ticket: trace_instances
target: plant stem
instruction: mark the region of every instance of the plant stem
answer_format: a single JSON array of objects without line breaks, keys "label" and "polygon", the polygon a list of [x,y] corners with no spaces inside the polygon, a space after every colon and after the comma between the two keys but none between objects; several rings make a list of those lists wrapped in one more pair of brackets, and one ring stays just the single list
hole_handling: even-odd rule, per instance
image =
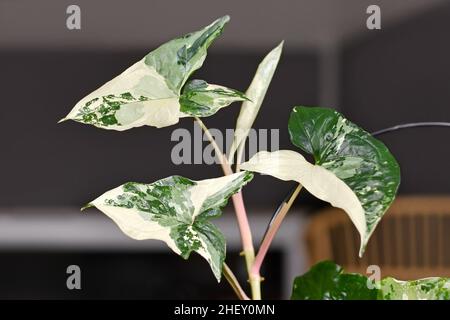
[{"label": "plant stem", "polygon": [[235,171],[238,172],[240,171],[240,166],[245,145],[245,141],[239,145],[236,154],[236,167]]},{"label": "plant stem", "polygon": [[260,277],[260,272],[261,266],[267,253],[270,246],[276,234],[280,227],[282,222],[286,215],[302,188],[302,184],[298,184],[298,185],[287,202],[284,202],[280,209],[278,214],[273,221],[268,230],[263,240],[259,249],[256,257],[251,269],[251,274]]},{"label": "plant stem", "polygon": [[[240,232],[243,249],[242,253],[245,257],[246,265],[249,276],[249,281],[252,293],[252,298],[255,300],[261,300],[260,280],[261,281],[259,277],[252,276],[251,272],[251,268],[254,262],[255,256],[251,231],[247,216],[247,215],[241,191],[233,195],[232,199]],[[202,129],[213,147],[221,165],[225,175],[234,174],[227,159],[211,134],[208,129],[198,117],[195,117],[195,120]]]},{"label": "plant stem", "polygon": [[255,257],[255,253],[253,245],[252,235],[247,216],[243,200],[242,194],[243,193],[239,192],[232,196],[232,199],[237,216],[238,224],[241,236],[242,243],[243,247],[242,255],[244,255],[248,274],[249,276],[249,281],[252,293],[253,300],[261,300],[261,291],[260,284],[261,280],[259,276],[252,275],[251,270]]},{"label": "plant stem", "polygon": [[[252,246],[247,248],[244,245],[244,249],[243,253],[245,257],[247,269],[249,276],[249,281],[251,288],[252,292],[252,296],[254,300],[261,300],[261,285],[262,279],[259,274],[255,274],[250,271],[254,263],[255,255],[252,239],[242,242],[252,244]],[[236,161],[235,172],[240,172],[240,165],[245,145],[245,143],[241,143],[238,147],[236,154]],[[245,211],[242,195],[240,191],[232,201],[236,202],[235,207],[242,206],[244,211]],[[245,234],[245,229],[243,233],[241,229],[241,234]],[[244,218],[247,218],[246,214]],[[247,220],[247,225],[249,225]]]},{"label": "plant stem", "polygon": [[233,172],[225,156],[208,129],[205,125],[202,120],[195,116],[195,120],[199,125],[204,132],[214,149],[217,157],[218,157],[219,163],[221,164],[224,174],[227,175],[233,174]]},{"label": "plant stem", "polygon": [[226,263],[224,263],[223,266],[223,274],[224,276],[231,286],[233,290],[240,300],[250,300],[240,285],[236,277],[232,271]]}]

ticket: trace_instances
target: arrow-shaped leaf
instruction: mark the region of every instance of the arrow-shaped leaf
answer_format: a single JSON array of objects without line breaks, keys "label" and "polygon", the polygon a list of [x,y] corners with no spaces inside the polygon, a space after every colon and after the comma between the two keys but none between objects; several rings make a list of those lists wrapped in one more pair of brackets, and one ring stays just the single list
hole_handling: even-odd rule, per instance
[{"label": "arrow-shaped leaf", "polygon": [[380,220],[394,199],[400,182],[400,169],[395,159],[390,153],[384,144],[374,138],[367,132],[347,120],[340,114],[334,110],[322,108],[294,107],[289,122],[289,133],[294,144],[314,156],[316,164],[312,165],[299,154],[292,151],[280,151],[272,153],[262,152],[258,153],[248,162],[242,165],[243,169],[272,175],[283,180],[294,180],[300,183],[315,196],[330,203],[334,206],[343,209],[348,214],[361,236],[361,242],[359,255],[362,256],[368,241]]},{"label": "arrow-shaped leaf", "polygon": [[[146,125],[150,126],[161,127],[172,125],[178,122],[180,117],[190,116],[180,110],[180,103],[181,89],[191,74],[201,67],[206,57],[208,47],[221,33],[225,25],[229,20],[229,16],[224,16],[203,29],[169,41],[147,55],[122,73],[79,101],[72,110],[62,121],[69,119],[102,128],[122,131],[132,128]],[[221,101],[217,102],[214,95],[212,99],[214,105],[221,105]]]},{"label": "arrow-shaped leaf", "polygon": [[385,145],[380,141],[376,139],[369,133],[346,119],[339,113],[332,109],[304,107],[294,107],[289,120],[289,131],[292,143],[307,152],[313,155],[316,163],[334,174],[348,185],[358,198],[364,210],[366,225],[365,233],[361,233],[362,242],[359,255],[362,256],[368,241],[382,217],[395,198],[400,182],[400,169],[398,163]]},{"label": "arrow-shaped leaf", "polygon": [[90,203],[88,207],[95,206],[113,220],[125,234],[137,240],[154,239],[163,241],[176,253],[187,259],[193,250],[208,261],[214,274],[219,282],[221,276],[223,262],[225,258],[225,239],[217,227],[208,220],[221,215],[221,209],[227,204],[228,198],[238,191],[253,178],[250,172],[242,172],[219,178],[198,181],[194,181],[180,176],[173,176],[148,184],[129,182],[107,192]]}]

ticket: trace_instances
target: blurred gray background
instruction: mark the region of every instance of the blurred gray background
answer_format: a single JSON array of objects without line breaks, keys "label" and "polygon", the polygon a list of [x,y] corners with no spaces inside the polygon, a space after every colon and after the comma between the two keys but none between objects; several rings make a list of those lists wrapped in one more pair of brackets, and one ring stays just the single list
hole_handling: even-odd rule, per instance
[{"label": "blurred gray background", "polygon": [[[220,167],[215,165],[173,165],[169,153],[176,143],[169,140],[174,127],[160,129],[145,127],[122,132],[107,131],[72,122],[56,124],[79,99],[119,73],[160,44],[182,34],[199,29],[218,17],[229,14],[231,19],[223,34],[210,48],[206,63],[193,77],[245,91],[260,61],[267,52],[284,39],[284,52],[263,106],[255,124],[256,128],[280,128],[280,148],[291,148],[286,127],[291,108],[296,105],[333,107],[369,131],[412,121],[450,121],[450,40],[450,1],[397,0],[375,1],[358,0],[236,1],[120,1],[50,1],[0,0],[0,79],[2,98],[0,136],[1,160],[0,209],[6,215],[11,216],[45,210],[59,216],[76,209],[99,194],[126,181],[150,182],[177,173],[197,180],[221,175]],[[401,194],[450,194],[449,147],[450,130],[437,128],[405,131],[381,137],[397,158],[402,168]],[[43,271],[83,253],[68,254],[62,246],[58,255],[22,248],[20,252],[3,245],[8,264],[0,268],[0,297],[74,297],[57,285],[64,272],[55,279],[50,272],[35,284],[20,276],[9,284],[18,265],[36,262]],[[246,202],[252,214],[272,211],[292,185],[267,177],[257,177],[245,190]],[[108,297],[143,297],[172,297],[170,292],[160,293],[151,282],[144,286],[137,280],[136,285],[111,293]],[[144,268],[134,276],[142,280],[147,260],[159,271],[170,266],[188,266],[181,259],[143,255],[134,259]],[[223,129],[234,127],[239,105],[235,104],[204,121],[209,127]],[[81,30],[67,30],[66,25],[66,7],[75,3],[81,7]],[[381,7],[381,30],[368,30],[366,8],[373,3]],[[324,205],[304,194],[296,204],[299,211]],[[110,258],[133,274],[133,264],[124,263],[123,252],[112,252]],[[276,298],[281,292],[275,276],[268,284]],[[87,292],[84,297],[106,297],[105,290]],[[186,117],[178,125],[192,130],[192,120]],[[277,252],[267,267],[277,270]],[[204,287],[215,286],[211,276]],[[202,291],[190,298],[209,296]],[[204,273],[207,269],[206,264],[198,262]],[[158,275],[167,282],[170,276]],[[102,281],[93,275],[91,281]],[[188,297],[181,292],[179,298]]]}]

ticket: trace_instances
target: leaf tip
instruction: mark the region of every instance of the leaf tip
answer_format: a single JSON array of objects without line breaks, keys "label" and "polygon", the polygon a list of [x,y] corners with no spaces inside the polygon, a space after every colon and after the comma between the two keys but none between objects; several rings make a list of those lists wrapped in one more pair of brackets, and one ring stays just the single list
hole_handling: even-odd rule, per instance
[{"label": "leaf tip", "polygon": [[89,208],[94,207],[94,206],[91,202],[89,203],[88,203],[81,208],[80,211],[83,211]]},{"label": "leaf tip", "polygon": [[219,19],[222,23],[226,23],[230,21],[230,19],[231,19],[229,15],[225,15],[220,18]]},{"label": "leaf tip", "polygon": [[363,240],[362,238],[361,243],[358,255],[360,259],[361,258],[362,258],[365,252],[368,240],[369,239]]},{"label": "leaf tip", "polygon": [[229,15],[225,15],[215,20],[210,26],[220,26],[221,30],[223,28],[225,24],[226,24],[230,21],[230,17]]}]

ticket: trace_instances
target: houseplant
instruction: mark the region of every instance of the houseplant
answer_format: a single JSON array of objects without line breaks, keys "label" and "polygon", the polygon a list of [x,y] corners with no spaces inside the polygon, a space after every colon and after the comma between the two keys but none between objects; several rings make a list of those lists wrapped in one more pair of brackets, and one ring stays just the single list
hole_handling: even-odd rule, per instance
[{"label": "houseplant", "polygon": [[[310,163],[298,152],[287,150],[259,153],[243,164],[242,155],[247,137],[260,108],[281,55],[283,43],[274,48],[261,62],[246,93],[219,85],[209,84],[203,80],[191,80],[190,76],[203,65],[208,48],[221,33],[229,19],[226,15],[202,29],[167,42],[148,54],[121,74],[79,101],[72,110],[62,121],[70,119],[104,129],[121,131],[143,126],[165,127],[176,124],[180,118],[192,117],[204,131],[214,149],[224,172],[224,177],[195,181],[185,177],[172,176],[150,183],[128,182],[103,194],[83,207],[96,207],[116,222],[123,232],[134,239],[155,239],[163,241],[176,253],[186,259],[195,251],[207,260],[218,282],[224,276],[240,299],[250,299],[226,263],[226,241],[222,233],[212,222],[231,197],[236,212],[252,299],[262,299],[260,269],[271,243],[283,220],[300,191],[304,188],[317,197],[346,212],[361,236],[360,257],[363,253],[368,241],[380,220],[394,199],[400,182],[400,172],[398,164],[385,145],[332,109],[298,106],[293,108],[288,126],[292,143],[314,157],[315,163]],[[422,285],[402,284],[386,279],[369,293],[363,284],[365,277],[344,275],[339,267],[329,262],[325,262],[315,267],[307,274],[295,280],[292,298],[316,298],[392,298],[422,290]],[[256,254],[241,189],[252,180],[254,172],[269,175],[282,180],[293,180],[299,184],[278,212]],[[229,156],[224,155],[201,118],[210,116],[238,100],[242,103]],[[324,281],[336,285],[313,295],[308,290],[317,290],[317,285]],[[448,289],[448,280],[439,278],[439,297],[448,297],[440,291]],[[388,294],[384,287],[394,288]],[[346,293],[351,286],[353,295]]]}]

